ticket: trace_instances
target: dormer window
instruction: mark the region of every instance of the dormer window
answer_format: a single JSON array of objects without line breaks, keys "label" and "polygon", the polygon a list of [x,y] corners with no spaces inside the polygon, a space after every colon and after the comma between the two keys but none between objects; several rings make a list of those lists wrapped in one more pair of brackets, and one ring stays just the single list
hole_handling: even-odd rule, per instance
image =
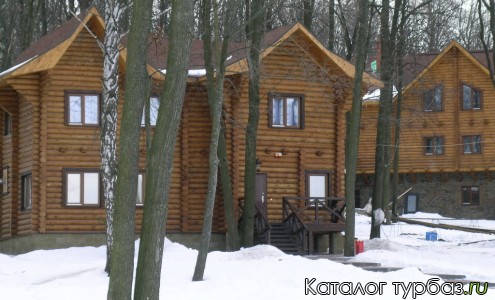
[{"label": "dormer window", "polygon": [[442,111],[443,104],[442,103],[443,89],[441,85],[438,86],[426,92],[423,96],[423,110],[426,112],[435,112]]},{"label": "dormer window", "polygon": [[462,104],[463,110],[477,110],[481,109],[482,95],[481,91],[478,90],[471,87],[467,85],[463,84],[462,87]]},{"label": "dormer window", "polygon": [[303,118],[303,96],[299,95],[289,95],[271,94],[269,98],[270,98],[269,123],[269,127],[276,128],[302,128]]}]

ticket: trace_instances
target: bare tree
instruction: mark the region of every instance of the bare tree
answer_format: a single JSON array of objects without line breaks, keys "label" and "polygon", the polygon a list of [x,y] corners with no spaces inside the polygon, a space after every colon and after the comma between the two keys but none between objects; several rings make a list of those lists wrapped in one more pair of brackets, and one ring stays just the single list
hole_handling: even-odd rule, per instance
[{"label": "bare tree", "polygon": [[111,258],[111,269],[108,294],[108,300],[130,300],[132,295],[132,288],[134,264],[134,253],[135,209],[137,191],[139,149],[135,146],[139,140],[141,122],[144,104],[143,92],[148,91],[149,81],[146,64],[147,42],[151,26],[152,0],[133,0],[132,23],[129,34],[127,47],[126,76],[126,84],[125,99],[121,123],[117,177],[115,189],[115,202],[113,220],[114,241]]},{"label": "bare tree", "polygon": [[187,81],[187,69],[194,30],[193,25],[193,0],[172,0],[172,6],[167,61],[167,78],[166,78],[153,139],[147,158],[146,183],[146,189],[141,238],[138,260],[134,299],[158,299],[159,293],[166,224],[167,219],[170,182],[172,176],[174,149],[182,111]]},{"label": "bare tree", "polygon": [[247,57],[249,69],[249,81],[248,86],[249,96],[249,102],[248,123],[246,129],[246,138],[244,188],[244,207],[241,222],[241,245],[248,247],[253,245],[254,233],[255,197],[256,152],[257,131],[259,120],[259,108],[260,98],[259,94],[260,74],[260,55],[265,26],[265,8],[266,0],[246,0],[246,20],[247,18],[246,33],[248,46],[247,53]]},{"label": "bare tree", "polygon": [[356,44],[356,68],[354,81],[352,107],[351,111],[348,118],[346,143],[345,168],[346,172],[345,183],[346,213],[345,241],[344,256],[354,256],[355,217],[355,191],[356,171],[358,152],[362,102],[362,81],[365,65],[368,47],[369,7],[369,0],[359,0],[359,23]]}]

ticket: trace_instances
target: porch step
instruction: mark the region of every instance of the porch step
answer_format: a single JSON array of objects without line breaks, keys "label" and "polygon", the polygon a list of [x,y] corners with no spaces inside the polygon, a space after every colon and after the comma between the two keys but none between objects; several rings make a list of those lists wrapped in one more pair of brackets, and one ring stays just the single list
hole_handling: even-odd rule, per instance
[{"label": "porch step", "polygon": [[[291,232],[285,223],[274,223],[270,224],[271,228],[271,245],[276,247],[282,251],[288,254],[299,254],[300,250],[295,236]],[[267,242],[262,239],[261,240],[262,244]]]}]

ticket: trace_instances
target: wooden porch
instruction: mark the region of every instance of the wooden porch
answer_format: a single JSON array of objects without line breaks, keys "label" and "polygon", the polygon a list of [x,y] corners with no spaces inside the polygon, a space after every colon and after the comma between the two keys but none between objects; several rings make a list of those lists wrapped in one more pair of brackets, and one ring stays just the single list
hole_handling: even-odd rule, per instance
[{"label": "wooden porch", "polygon": [[300,197],[284,197],[282,204],[282,223],[270,223],[260,206],[256,204],[255,227],[255,232],[257,239],[260,243],[270,244],[278,247],[285,252],[303,254],[313,254],[315,246],[315,237],[323,235],[329,235],[333,233],[345,231],[345,220],[343,213],[345,206],[345,199],[333,197],[318,198]]}]

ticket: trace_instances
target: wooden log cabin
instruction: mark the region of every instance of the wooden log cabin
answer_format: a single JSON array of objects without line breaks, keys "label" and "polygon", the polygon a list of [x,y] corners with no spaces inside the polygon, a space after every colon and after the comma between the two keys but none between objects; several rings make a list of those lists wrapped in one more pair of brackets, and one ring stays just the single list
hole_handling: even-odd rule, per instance
[{"label": "wooden log cabin", "polygon": [[[400,124],[399,173],[399,195],[407,192],[398,202],[399,210],[408,213],[423,211],[437,213],[450,217],[479,218],[495,218],[495,160],[495,89],[491,81],[484,52],[480,51],[469,52],[453,40],[444,50],[436,54],[424,54],[405,58],[406,84],[404,88]],[[361,204],[365,205],[371,195],[373,179],[376,127],[378,108],[378,101],[365,101],[362,117],[362,125],[358,163],[357,193],[361,196]]]},{"label": "wooden log cabin", "polygon": [[[104,22],[94,8],[79,18],[71,20],[38,41],[20,55],[14,67],[0,74],[0,102],[3,131],[0,154],[3,167],[3,191],[0,204],[0,251],[13,253],[58,246],[100,244],[104,240],[105,216],[99,189],[99,117],[103,56],[96,40],[103,38]],[[268,222],[280,222],[283,217],[283,197],[335,197],[344,195],[344,159],[345,111],[349,109],[355,67],[329,51],[299,23],[280,28],[265,34],[262,60],[260,118],[257,146],[261,169],[257,175],[260,200],[264,203]],[[179,237],[186,244],[201,232],[204,201],[207,189],[208,159],[210,121],[205,87],[202,42],[196,40],[193,44],[185,103],[174,156],[174,167],[170,193],[168,222],[166,229],[170,238]],[[244,142],[248,111],[247,62],[243,43],[233,43],[227,63],[228,78],[225,89],[224,119],[235,200],[243,198]],[[164,76],[167,42],[165,38],[150,39],[148,72],[155,83],[153,93],[158,96]],[[221,193],[217,195],[213,228],[220,242],[224,239],[225,225]],[[145,131],[140,139],[140,170],[145,170]],[[363,88],[382,85],[380,81],[366,73]],[[141,227],[142,203],[137,203],[137,233]],[[125,47],[121,52],[121,78],[125,77]],[[151,112],[155,114],[159,100],[153,96]],[[122,111],[124,83],[122,79],[119,107]]]}]

